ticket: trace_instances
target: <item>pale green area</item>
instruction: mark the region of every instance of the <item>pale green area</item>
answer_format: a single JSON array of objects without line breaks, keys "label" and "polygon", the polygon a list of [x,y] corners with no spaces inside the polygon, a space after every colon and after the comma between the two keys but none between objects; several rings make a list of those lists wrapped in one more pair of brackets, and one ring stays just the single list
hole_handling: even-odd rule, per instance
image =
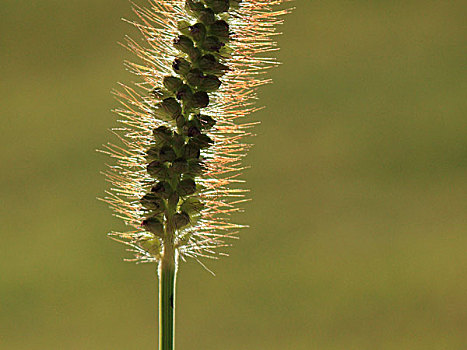
[{"label": "pale green area", "polygon": [[[256,130],[255,146],[246,161],[254,167],[244,174],[254,199],[237,220],[251,225],[230,251],[231,257],[208,265],[218,273],[215,279],[194,262],[181,265],[178,288],[177,343],[178,350],[313,350],[462,350],[467,342],[467,90],[466,75],[467,37],[465,1],[296,1],[296,10],[281,29],[287,34],[279,38],[282,49],[277,55],[284,64],[272,73],[275,83],[261,89],[261,103],[268,107],[252,117],[263,122]],[[0,9],[0,105],[1,129],[0,178],[0,348],[8,350],[69,349],[156,349],[156,284],[152,265],[138,266],[122,262],[123,247],[107,239],[105,232],[123,226],[97,198],[107,186],[100,173],[108,159],[93,151],[110,138],[107,129],[115,125],[116,117],[109,111],[117,105],[109,93],[118,80],[130,80],[121,63],[127,53],[116,44],[129,30],[119,17],[131,17],[127,0],[32,1],[3,0]]]}]

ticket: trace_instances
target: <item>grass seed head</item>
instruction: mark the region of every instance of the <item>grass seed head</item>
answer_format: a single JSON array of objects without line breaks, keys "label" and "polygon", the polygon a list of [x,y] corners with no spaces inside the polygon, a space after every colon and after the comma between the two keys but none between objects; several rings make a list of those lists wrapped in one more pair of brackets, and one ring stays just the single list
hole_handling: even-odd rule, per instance
[{"label": "grass seed head", "polygon": [[138,57],[138,63],[128,63],[128,68],[139,77],[139,82],[132,85],[121,84],[121,88],[115,93],[122,106],[115,111],[121,116],[120,127],[115,130],[121,145],[107,144],[104,151],[117,160],[106,174],[113,187],[105,199],[130,228],[129,232],[114,232],[110,234],[115,240],[127,244],[138,262],[154,262],[159,260],[166,245],[173,245],[181,258],[215,257],[217,249],[227,246],[226,239],[234,236],[241,225],[230,222],[230,215],[238,211],[246,190],[238,188],[242,160],[249,147],[242,139],[249,135],[248,128],[252,126],[245,118],[257,109],[254,105],[257,87],[270,81],[262,77],[265,70],[276,65],[276,61],[264,55],[276,49],[273,37],[278,34],[275,27],[282,22],[280,17],[289,11],[274,8],[288,0],[151,0],[148,8],[134,6],[138,20],[132,23],[141,33],[144,39],[144,46],[127,37],[126,47]]}]

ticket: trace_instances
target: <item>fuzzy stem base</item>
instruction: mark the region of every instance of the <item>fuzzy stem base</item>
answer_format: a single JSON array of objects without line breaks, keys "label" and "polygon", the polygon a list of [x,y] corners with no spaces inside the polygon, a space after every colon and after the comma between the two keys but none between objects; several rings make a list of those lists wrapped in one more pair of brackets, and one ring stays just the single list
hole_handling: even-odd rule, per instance
[{"label": "fuzzy stem base", "polygon": [[174,350],[175,326],[175,296],[176,282],[177,266],[176,255],[173,249],[166,249],[162,258],[159,264],[159,350]]}]

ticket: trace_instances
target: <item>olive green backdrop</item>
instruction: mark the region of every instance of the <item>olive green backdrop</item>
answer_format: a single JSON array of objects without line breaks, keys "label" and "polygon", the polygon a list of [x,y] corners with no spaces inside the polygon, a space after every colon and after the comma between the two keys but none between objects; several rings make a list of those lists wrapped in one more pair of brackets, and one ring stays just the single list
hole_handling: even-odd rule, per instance
[{"label": "olive green backdrop", "polygon": [[[231,256],[208,264],[218,275],[213,277],[194,262],[181,264],[178,288],[177,350],[342,349],[347,350],[462,350],[467,342],[467,117],[465,60],[467,55],[466,4],[462,1],[320,1],[296,0],[296,11],[286,19],[279,42],[282,50],[275,55],[284,63],[270,74],[276,83],[260,89],[261,104],[268,107],[251,117],[262,122],[246,162],[253,166],[245,174],[253,200],[236,220],[251,225],[230,251]],[[112,137],[107,129],[116,125],[111,109],[117,106],[109,92],[120,81],[132,80],[121,64],[128,53],[115,43],[133,30],[119,18],[132,17],[128,0],[40,0],[2,0],[0,8],[0,221],[0,348],[9,350],[64,349],[156,349],[156,286],[154,266],[123,263],[124,248],[106,238],[106,232],[123,226],[97,198],[108,187],[100,173],[108,159],[94,151]]]}]

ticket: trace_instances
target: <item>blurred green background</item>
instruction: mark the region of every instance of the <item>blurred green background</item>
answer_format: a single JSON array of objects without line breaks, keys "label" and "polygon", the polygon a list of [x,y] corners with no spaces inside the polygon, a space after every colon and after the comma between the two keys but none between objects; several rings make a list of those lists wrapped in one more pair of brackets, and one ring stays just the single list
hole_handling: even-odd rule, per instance
[{"label": "blurred green background", "polygon": [[[467,104],[466,61],[467,51],[466,3],[462,1],[319,1],[297,0],[295,13],[287,17],[279,42],[282,50],[275,55],[285,64],[270,73],[276,83],[260,89],[261,104],[268,107],[252,117],[262,121],[247,161],[253,167],[245,173],[253,200],[236,220],[251,225],[230,251],[231,256],[208,265],[218,273],[214,278],[194,262],[181,265],[178,288],[177,348],[181,350],[368,349],[466,349],[467,339]],[[97,198],[108,187],[100,173],[108,159],[94,150],[111,138],[108,129],[116,125],[111,109],[118,105],[108,92],[119,82],[134,79],[123,69],[122,60],[131,56],[115,43],[133,30],[119,19],[132,17],[128,0],[40,0],[3,0],[0,9],[0,110],[1,121],[0,185],[0,349],[156,349],[156,284],[153,266],[123,263],[124,248],[106,238],[106,232],[123,226]]]}]

